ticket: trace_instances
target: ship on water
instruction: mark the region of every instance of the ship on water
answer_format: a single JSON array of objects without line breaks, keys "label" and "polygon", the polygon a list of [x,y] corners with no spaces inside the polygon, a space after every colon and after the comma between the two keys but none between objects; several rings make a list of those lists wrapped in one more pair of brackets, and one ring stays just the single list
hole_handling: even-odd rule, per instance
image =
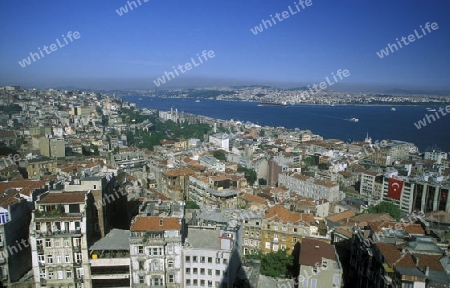
[{"label": "ship on water", "polygon": [[287,106],[286,102],[280,102],[282,103],[276,102],[260,102],[257,106],[283,106],[283,107]]}]

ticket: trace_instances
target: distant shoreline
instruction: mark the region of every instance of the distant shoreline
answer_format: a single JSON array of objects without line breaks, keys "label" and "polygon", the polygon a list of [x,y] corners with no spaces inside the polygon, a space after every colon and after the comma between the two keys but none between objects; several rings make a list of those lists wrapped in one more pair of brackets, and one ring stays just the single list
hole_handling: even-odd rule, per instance
[{"label": "distant shoreline", "polygon": [[[337,104],[329,105],[331,104],[311,103],[304,103],[288,104],[285,106],[278,106],[281,108],[287,108],[291,106],[328,106],[332,107],[343,106],[360,106],[364,107],[371,106],[376,106],[380,107],[384,106],[391,107],[397,106],[412,107],[437,107],[450,105],[450,102],[441,102],[433,103],[435,102],[427,103],[419,103],[415,104],[409,103],[396,102],[391,104],[382,104],[378,103],[372,104],[347,103],[341,104]],[[234,102],[255,103],[259,103],[264,101],[253,101],[233,99],[215,99],[205,98],[183,97],[170,97],[150,96],[128,95],[122,96],[116,96],[121,98],[130,97],[144,97],[148,98],[169,99],[183,99],[188,100],[219,101]],[[276,106],[266,106],[269,107],[278,107]]]}]

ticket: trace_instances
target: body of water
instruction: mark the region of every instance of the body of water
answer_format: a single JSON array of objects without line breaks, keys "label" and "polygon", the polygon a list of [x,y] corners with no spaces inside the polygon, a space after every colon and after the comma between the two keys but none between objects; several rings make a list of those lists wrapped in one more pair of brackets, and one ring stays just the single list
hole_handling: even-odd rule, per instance
[{"label": "body of water", "polygon": [[[424,118],[426,114],[431,115],[436,112],[426,111],[426,107],[412,106],[358,106],[344,105],[340,106],[312,105],[300,105],[283,107],[279,106],[267,106],[259,107],[257,102],[202,100],[198,102],[194,99],[182,99],[128,96],[124,100],[136,103],[139,107],[153,109],[164,110],[177,109],[184,112],[228,120],[232,119],[244,122],[249,121],[260,125],[279,126],[291,128],[307,129],[322,136],[326,139],[332,138],[347,141],[363,141],[367,132],[373,141],[386,139],[401,140],[414,143],[423,151],[429,147],[436,147],[444,151],[450,151],[450,114],[443,116],[439,113],[440,118],[434,121],[419,129],[413,124]],[[350,118],[358,118],[358,122],[349,121]],[[391,108],[396,108],[393,112]]]}]

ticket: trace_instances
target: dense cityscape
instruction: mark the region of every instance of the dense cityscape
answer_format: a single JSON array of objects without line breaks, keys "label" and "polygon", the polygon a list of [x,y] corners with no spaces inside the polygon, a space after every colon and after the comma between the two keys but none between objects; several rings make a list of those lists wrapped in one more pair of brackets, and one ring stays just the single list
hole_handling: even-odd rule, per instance
[{"label": "dense cityscape", "polygon": [[[373,141],[368,134],[365,140],[348,143],[338,139],[326,139],[310,130],[290,129],[224,120],[170,110],[166,111],[144,108],[120,98],[94,91],[25,89],[17,86],[0,86],[0,138],[1,166],[0,279],[4,287],[408,287],[408,283],[422,287],[450,287],[448,247],[450,239],[450,160],[447,153],[439,150],[420,151],[415,144],[396,139]],[[252,93],[270,94],[269,88],[255,88]]]}]

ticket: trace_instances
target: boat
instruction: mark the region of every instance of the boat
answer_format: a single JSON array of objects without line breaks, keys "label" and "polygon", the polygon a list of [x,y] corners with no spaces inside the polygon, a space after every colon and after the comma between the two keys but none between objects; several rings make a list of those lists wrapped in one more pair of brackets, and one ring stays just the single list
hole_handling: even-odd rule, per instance
[{"label": "boat", "polygon": [[427,111],[432,112],[436,112],[437,110],[433,108],[426,108]]},{"label": "boat", "polygon": [[140,98],[138,100],[142,101],[144,99]]},{"label": "boat", "polygon": [[282,106],[284,106],[282,107],[287,106],[286,102],[279,103],[277,102],[260,102],[257,106]]},{"label": "boat", "polygon": [[392,111],[396,111],[396,108],[392,107],[391,110]]},{"label": "boat", "polygon": [[351,118],[347,120],[349,120],[349,121],[353,122],[357,122],[360,120],[357,118]]},{"label": "boat", "polygon": [[195,103],[201,102],[201,101],[197,99],[195,102],[197,102]]}]

